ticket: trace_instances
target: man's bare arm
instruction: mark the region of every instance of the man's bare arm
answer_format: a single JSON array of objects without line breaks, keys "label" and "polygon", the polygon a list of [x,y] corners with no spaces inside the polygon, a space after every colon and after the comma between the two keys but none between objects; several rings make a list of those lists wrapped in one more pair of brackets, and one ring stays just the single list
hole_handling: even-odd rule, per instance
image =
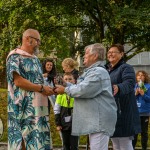
[{"label": "man's bare arm", "polygon": [[[19,73],[13,72],[14,82],[14,83],[16,86],[28,91],[32,91],[37,92],[41,91],[42,86],[38,84],[35,84],[29,81],[18,74]],[[53,95],[54,93],[52,88],[48,86],[43,86],[44,90],[43,89],[42,94],[49,96],[47,95]]]}]

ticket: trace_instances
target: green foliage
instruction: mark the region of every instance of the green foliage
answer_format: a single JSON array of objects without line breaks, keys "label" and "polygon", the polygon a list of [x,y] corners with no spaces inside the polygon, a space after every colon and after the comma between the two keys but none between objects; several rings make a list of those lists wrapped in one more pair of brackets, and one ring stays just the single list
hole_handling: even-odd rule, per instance
[{"label": "green foliage", "polygon": [[[57,51],[57,55],[60,60],[58,62],[60,63],[63,58],[67,57],[74,56],[77,50],[83,53],[83,47],[91,43],[101,42],[107,47],[114,43],[128,44],[132,45],[131,49],[128,49],[126,53],[128,55],[128,59],[132,58],[135,55],[143,51],[149,51],[150,43],[150,5],[149,0],[127,0],[123,1],[115,0],[75,0],[55,0],[51,1],[45,0],[1,0],[0,3],[0,50],[1,64],[5,63],[5,59],[9,51],[15,48],[16,46],[21,45],[21,39],[22,33],[25,29],[30,28],[34,28],[38,30],[41,34],[42,43],[41,47],[41,51],[43,51],[45,56],[49,55],[54,49]],[[79,41],[74,35],[75,31],[79,32],[82,36],[82,37]]]},{"label": "green foliage", "polygon": [[7,93],[6,89],[0,89],[0,119],[2,120],[4,132],[3,131],[2,138],[1,137],[0,141],[6,142],[7,140]]},{"label": "green foliage", "polygon": [[63,8],[59,7],[61,6],[55,7],[56,3],[50,3],[47,1],[38,1],[38,2],[35,0],[31,2],[30,0],[24,0],[26,1],[20,0],[13,0],[11,1],[7,0],[5,1],[1,1],[0,4],[0,13],[3,14],[0,18],[0,39],[1,43],[0,44],[0,49],[2,49],[1,54],[1,56],[5,55],[6,56],[8,52],[16,47],[16,46],[21,45],[21,39],[22,33],[25,29],[30,28],[34,28],[38,30],[41,34],[42,39],[42,43],[41,50],[46,54],[44,55],[49,55],[54,48],[58,51],[57,52],[58,57],[63,58],[70,55],[71,53],[70,46],[72,43],[72,41],[70,41],[70,34],[71,34],[76,30],[74,29],[68,29],[67,23],[66,19],[63,18],[61,12]]}]

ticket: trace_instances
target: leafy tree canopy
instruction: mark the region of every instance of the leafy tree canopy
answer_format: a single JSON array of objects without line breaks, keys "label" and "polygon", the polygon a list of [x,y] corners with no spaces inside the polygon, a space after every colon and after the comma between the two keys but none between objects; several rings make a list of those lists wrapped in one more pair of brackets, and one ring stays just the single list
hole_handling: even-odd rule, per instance
[{"label": "leafy tree canopy", "polygon": [[149,0],[81,0],[15,0],[1,0],[0,3],[0,52],[1,62],[3,63],[9,51],[15,48],[16,46],[21,44],[21,39],[22,33],[25,29],[30,28],[34,28],[40,31],[42,42],[41,49],[46,56],[51,53],[54,49],[57,51],[57,57],[62,59],[70,56],[74,56],[77,50],[82,53],[85,46],[89,44],[97,42],[101,42],[107,47],[112,44],[115,43],[127,44],[131,45],[131,49],[127,49],[126,54],[128,54],[128,59],[132,58],[136,54],[143,51],[149,51],[150,43],[150,5]]}]

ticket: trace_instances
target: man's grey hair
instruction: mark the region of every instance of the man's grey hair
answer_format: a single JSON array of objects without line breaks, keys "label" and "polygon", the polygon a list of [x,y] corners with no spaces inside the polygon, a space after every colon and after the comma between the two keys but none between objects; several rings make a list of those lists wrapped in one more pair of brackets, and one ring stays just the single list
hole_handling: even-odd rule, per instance
[{"label": "man's grey hair", "polygon": [[98,54],[98,58],[100,61],[104,61],[105,59],[106,48],[100,43],[97,43],[93,44],[86,46],[84,50],[89,49],[91,54],[97,53]]}]

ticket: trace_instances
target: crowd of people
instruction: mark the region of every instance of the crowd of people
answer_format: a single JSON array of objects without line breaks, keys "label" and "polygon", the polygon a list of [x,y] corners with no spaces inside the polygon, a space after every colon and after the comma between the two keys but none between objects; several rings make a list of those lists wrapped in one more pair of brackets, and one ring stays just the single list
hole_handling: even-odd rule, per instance
[{"label": "crowd of people", "polygon": [[[7,70],[8,92],[8,150],[50,150],[53,148],[49,122],[50,108],[52,108],[55,116],[55,120],[56,128],[62,137],[63,150],[78,150],[79,138],[80,135],[89,135],[90,150],[108,150],[109,143],[110,139],[114,150],[134,150],[137,142],[138,135],[141,134],[141,142],[142,150],[147,150],[148,134],[148,127],[150,112],[150,79],[147,72],[143,70],[138,71],[136,74],[132,66],[126,63],[124,59],[124,46],[120,44],[115,44],[111,45],[106,54],[106,49],[102,44],[97,43],[86,46],[84,49],[83,63],[85,68],[80,76],[79,74],[78,63],[72,58],[65,58],[62,62],[62,68],[64,72],[63,76],[58,79],[62,81],[60,83],[57,79],[57,73],[55,64],[52,59],[45,59],[42,64],[37,57],[38,50],[41,43],[40,35],[38,31],[34,29],[26,29],[22,36],[22,43],[21,47],[14,49],[8,54],[6,64]],[[107,64],[104,63],[106,59],[105,56],[107,56]]]}]

